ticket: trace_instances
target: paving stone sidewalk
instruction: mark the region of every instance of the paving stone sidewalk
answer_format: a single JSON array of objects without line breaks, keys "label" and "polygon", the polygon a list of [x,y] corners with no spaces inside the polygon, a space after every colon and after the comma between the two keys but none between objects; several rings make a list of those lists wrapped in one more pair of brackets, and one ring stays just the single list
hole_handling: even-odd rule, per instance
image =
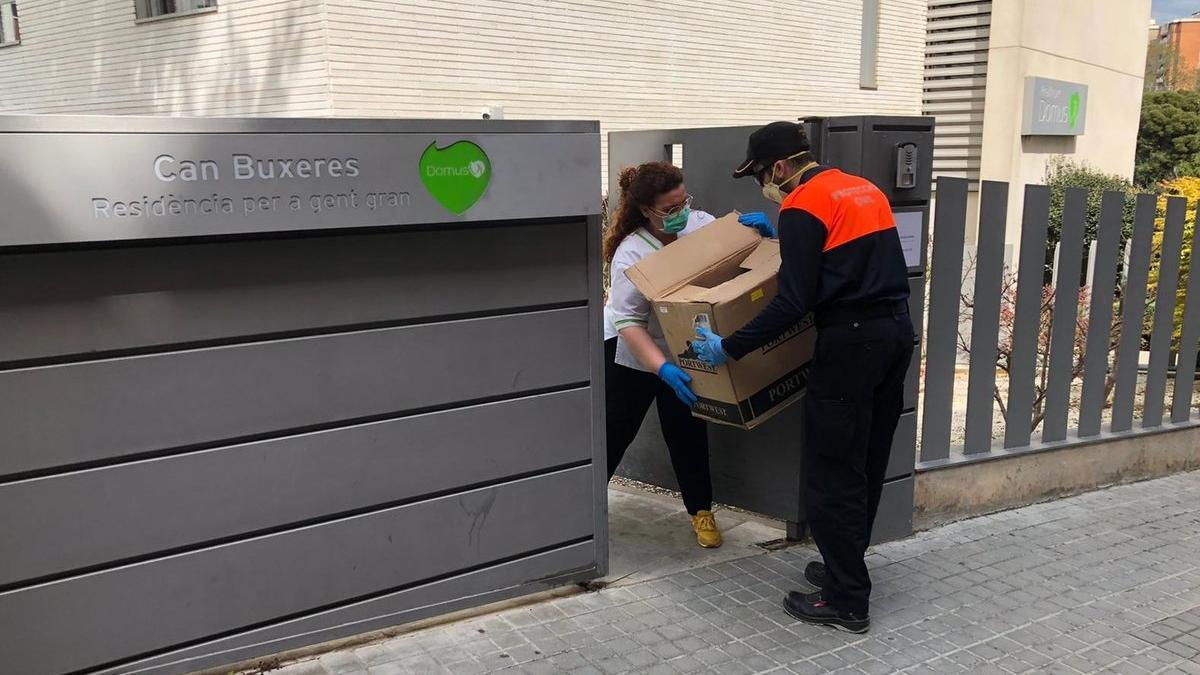
[{"label": "paving stone sidewalk", "polygon": [[569,597],[430,629],[284,666],[285,675],[477,673],[721,673],[976,673],[1200,673],[1200,471],[1091,493],[958,523],[873,549],[870,559],[875,586],[871,632],[863,637],[795,623],[778,605],[785,590],[797,588],[813,549],[799,547],[694,569],[638,584]]}]

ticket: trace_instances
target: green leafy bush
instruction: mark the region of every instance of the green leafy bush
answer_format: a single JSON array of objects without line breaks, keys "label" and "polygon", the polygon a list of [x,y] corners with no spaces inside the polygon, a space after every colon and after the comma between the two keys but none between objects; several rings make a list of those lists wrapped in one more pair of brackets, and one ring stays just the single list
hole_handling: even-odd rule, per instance
[{"label": "green leafy bush", "polygon": [[1134,201],[1132,197],[1137,191],[1132,182],[1122,177],[1102,172],[1083,164],[1076,163],[1065,157],[1055,157],[1048,163],[1045,182],[1051,189],[1051,202],[1047,248],[1045,260],[1047,282],[1052,274],[1055,245],[1061,240],[1065,199],[1067,188],[1083,188],[1088,190],[1085,241],[1092,241],[1096,238],[1103,193],[1107,191],[1123,192],[1127,195],[1123,213],[1122,242],[1127,240],[1132,230],[1134,211]]}]

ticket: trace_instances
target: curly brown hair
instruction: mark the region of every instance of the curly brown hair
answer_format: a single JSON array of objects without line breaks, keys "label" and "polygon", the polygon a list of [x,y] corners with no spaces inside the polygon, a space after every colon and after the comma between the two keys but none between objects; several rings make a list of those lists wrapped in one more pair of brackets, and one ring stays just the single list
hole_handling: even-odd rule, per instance
[{"label": "curly brown hair", "polygon": [[652,207],[659,196],[676,188],[683,183],[683,172],[673,165],[665,162],[648,162],[635,167],[626,167],[619,173],[620,200],[611,224],[603,238],[603,253],[605,262],[611,262],[618,246],[624,238],[639,228],[649,225],[648,220],[642,212],[642,207]]}]

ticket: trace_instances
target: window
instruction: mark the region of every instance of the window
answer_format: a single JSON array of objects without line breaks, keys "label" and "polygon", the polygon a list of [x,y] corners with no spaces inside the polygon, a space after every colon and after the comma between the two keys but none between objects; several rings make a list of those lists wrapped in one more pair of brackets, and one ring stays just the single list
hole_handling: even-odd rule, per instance
[{"label": "window", "polygon": [[16,44],[20,42],[19,24],[16,4],[15,0],[0,0],[0,46]]},{"label": "window", "polygon": [[136,0],[137,18],[141,20],[187,14],[216,8],[218,0]]},{"label": "window", "polygon": [[860,52],[860,89],[877,89],[878,59],[878,54],[880,38],[880,0],[863,0],[862,5],[863,10]]}]

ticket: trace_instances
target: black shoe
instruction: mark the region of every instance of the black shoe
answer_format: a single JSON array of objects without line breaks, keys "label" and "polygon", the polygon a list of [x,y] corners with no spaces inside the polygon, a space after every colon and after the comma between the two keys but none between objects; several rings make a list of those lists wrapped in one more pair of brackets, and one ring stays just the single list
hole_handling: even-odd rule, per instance
[{"label": "black shoe", "polygon": [[825,602],[819,593],[804,594],[794,591],[788,593],[783,602],[783,606],[786,612],[795,619],[810,624],[830,626],[850,633],[861,634],[868,632],[870,625],[869,617],[839,610]]},{"label": "black shoe", "polygon": [[804,573],[805,580],[810,584],[817,588],[824,588],[827,582],[828,576],[827,570],[823,562],[817,561],[812,561],[806,567]]}]

